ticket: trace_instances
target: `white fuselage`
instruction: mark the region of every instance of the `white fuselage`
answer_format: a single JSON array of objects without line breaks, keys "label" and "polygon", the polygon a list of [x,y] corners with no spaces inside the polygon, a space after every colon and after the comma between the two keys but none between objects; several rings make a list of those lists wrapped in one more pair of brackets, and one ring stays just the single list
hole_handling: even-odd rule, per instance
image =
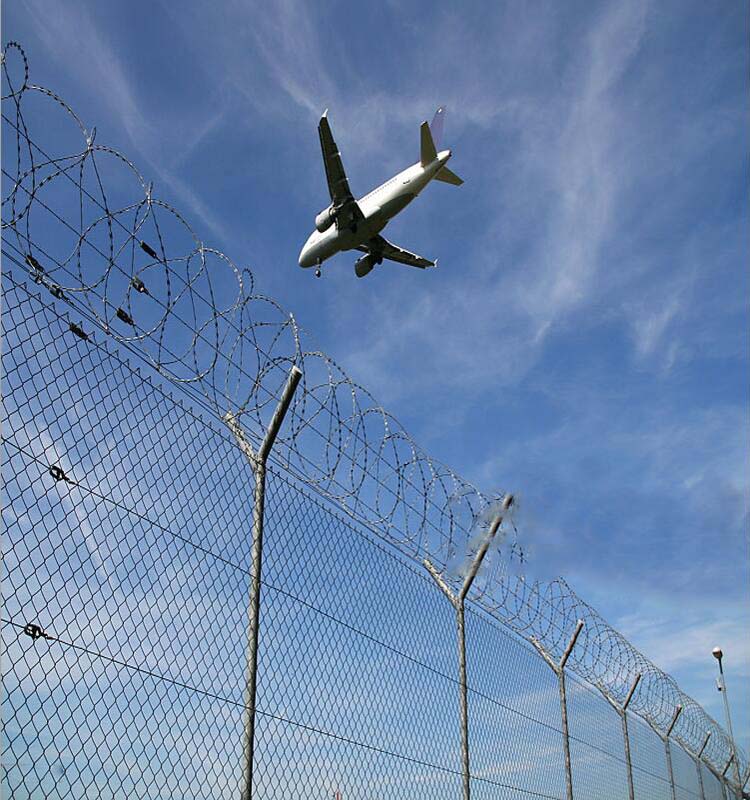
[{"label": "white fuselage", "polygon": [[357,201],[365,218],[356,225],[356,232],[344,227],[339,229],[335,223],[322,233],[316,229],[309,237],[299,254],[299,265],[304,268],[317,267],[324,261],[339,252],[353,249],[365,244],[381,231],[391,219],[410,203],[435,176],[451,157],[451,150],[444,150],[437,154],[437,158],[431,163],[425,166],[418,162],[404,170]]}]

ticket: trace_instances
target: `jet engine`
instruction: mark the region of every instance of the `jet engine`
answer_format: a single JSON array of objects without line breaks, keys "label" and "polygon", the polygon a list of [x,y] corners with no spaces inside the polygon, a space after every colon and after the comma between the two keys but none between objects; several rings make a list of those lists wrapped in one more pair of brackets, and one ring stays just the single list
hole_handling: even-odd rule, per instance
[{"label": "jet engine", "polygon": [[334,223],[337,216],[337,212],[333,205],[333,204],[318,214],[315,219],[315,226],[318,232],[321,233],[325,232]]},{"label": "jet engine", "polygon": [[357,276],[361,278],[365,276],[373,269],[375,265],[381,263],[382,259],[368,253],[368,254],[361,257],[355,262],[355,272]]}]

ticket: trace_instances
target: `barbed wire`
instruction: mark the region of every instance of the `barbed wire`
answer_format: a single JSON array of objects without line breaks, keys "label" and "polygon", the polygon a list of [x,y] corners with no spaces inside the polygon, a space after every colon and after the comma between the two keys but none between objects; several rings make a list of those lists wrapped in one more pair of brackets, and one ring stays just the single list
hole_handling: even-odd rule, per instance
[{"label": "barbed wire", "polygon": [[[5,254],[22,264],[32,278],[123,345],[138,351],[158,373],[186,390],[221,419],[231,412],[252,439],[262,438],[265,419],[275,405],[292,364],[302,370],[302,379],[273,454],[277,462],[360,522],[377,531],[414,559],[428,557],[452,581],[450,565],[470,554],[474,529],[501,499],[503,492],[485,493],[421,449],[399,422],[329,356],[316,347],[294,317],[272,298],[256,292],[254,276],[217,249],[205,246],[178,209],[159,199],[132,161],[111,147],[96,143],[96,130],[87,128],[72,108],[52,90],[30,83],[28,59],[18,42],[8,42],[3,51],[3,136],[12,138],[3,167],[2,224]],[[724,730],[666,674],[645,657],[560,579],[545,583],[531,582],[510,567],[524,550],[510,519],[506,536],[487,561],[470,594],[480,607],[559,659],[579,619],[586,623],[567,665],[616,703],[622,704],[637,674],[642,677],[629,707],[660,731],[667,728],[678,704],[683,709],[673,733],[689,752],[698,752],[707,732],[712,734],[703,757],[718,769],[724,768],[732,746]],[[738,751],[741,774],[747,770],[747,756]]]}]

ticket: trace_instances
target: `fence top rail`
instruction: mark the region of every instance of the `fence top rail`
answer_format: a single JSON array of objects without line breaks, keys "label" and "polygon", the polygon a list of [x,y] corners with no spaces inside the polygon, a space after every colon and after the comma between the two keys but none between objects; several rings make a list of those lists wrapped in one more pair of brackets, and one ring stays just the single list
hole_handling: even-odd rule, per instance
[{"label": "fence top rail", "polygon": [[[251,271],[238,268],[226,254],[203,244],[180,211],[156,197],[153,187],[126,156],[102,143],[65,101],[48,89],[30,82],[28,59],[18,42],[8,42],[2,53],[4,153],[2,211],[3,256],[24,267],[31,278],[113,339],[137,350],[162,376],[181,387],[222,419],[229,413],[257,447],[293,364],[303,373],[272,457],[277,463],[419,562],[426,558],[454,589],[461,581],[461,565],[476,554],[476,528],[489,526],[505,498],[504,491],[484,492],[421,449],[408,432],[331,358],[317,347],[295,319],[272,298],[257,292]],[[708,731],[712,733],[702,757],[719,770],[732,750],[723,729],[665,673],[648,660],[561,579],[545,583],[528,581],[518,572],[524,557],[512,516],[508,514],[468,598],[526,638],[593,685],[619,706],[625,705],[664,733],[671,727],[675,707],[683,707],[671,734],[691,752],[699,752]],[[565,654],[579,619],[584,622],[574,646]],[[742,774],[749,767],[746,755],[737,752]]]}]

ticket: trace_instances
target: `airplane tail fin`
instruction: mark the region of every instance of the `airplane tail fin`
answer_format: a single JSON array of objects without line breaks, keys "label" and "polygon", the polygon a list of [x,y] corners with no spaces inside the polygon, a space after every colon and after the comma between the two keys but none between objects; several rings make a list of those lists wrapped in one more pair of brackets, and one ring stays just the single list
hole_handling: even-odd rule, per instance
[{"label": "airplane tail fin", "polygon": [[437,153],[430,129],[429,125],[426,121],[422,123],[420,130],[420,163],[423,168],[434,162],[437,157]]},{"label": "airplane tail fin", "polygon": [[434,179],[448,183],[452,185],[459,186],[465,182],[461,178],[445,166],[437,172]]},{"label": "airplane tail fin", "polygon": [[435,142],[436,150],[440,148],[442,140],[445,109],[445,106],[440,106],[437,110],[430,125],[430,129],[434,144]]},{"label": "airplane tail fin", "polygon": [[437,157],[437,149],[440,145],[442,137],[443,127],[444,107],[442,106],[437,109],[431,124],[423,122],[420,130],[421,138],[420,163],[424,167],[433,162]]},{"label": "airplane tail fin", "polygon": [[[421,139],[420,163],[424,167],[434,162],[437,157],[437,149],[440,145],[442,137],[445,111],[445,106],[439,106],[430,125],[426,122],[422,123],[420,131]],[[435,175],[435,179],[457,186],[462,185],[464,181],[444,165]]]}]

